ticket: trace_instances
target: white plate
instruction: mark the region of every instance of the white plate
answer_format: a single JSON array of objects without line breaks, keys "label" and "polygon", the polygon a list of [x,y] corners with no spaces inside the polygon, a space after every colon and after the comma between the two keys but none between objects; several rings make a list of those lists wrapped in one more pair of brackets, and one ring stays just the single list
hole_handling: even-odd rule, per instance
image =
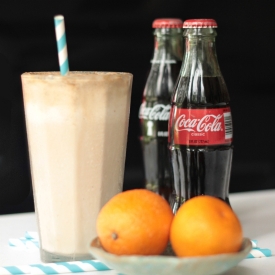
[{"label": "white plate", "polygon": [[90,249],[90,254],[110,268],[127,275],[166,275],[170,274],[177,275],[208,275],[219,274],[226,271],[235,266],[248,255],[252,247],[251,241],[246,238],[243,239],[242,248],[238,253],[222,254],[210,256],[198,257],[192,257],[178,258],[180,257],[162,255],[158,256],[118,256],[108,253],[102,249],[102,248],[97,237],[91,242]]}]

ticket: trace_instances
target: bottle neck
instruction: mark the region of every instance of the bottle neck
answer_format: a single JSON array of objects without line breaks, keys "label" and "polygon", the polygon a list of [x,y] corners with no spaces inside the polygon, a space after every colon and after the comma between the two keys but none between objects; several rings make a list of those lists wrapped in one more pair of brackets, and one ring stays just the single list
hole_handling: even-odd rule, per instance
[{"label": "bottle neck", "polygon": [[175,63],[178,61],[182,61],[183,51],[183,40],[182,29],[176,28],[171,29],[167,29],[163,28],[164,29],[155,29],[154,34],[154,51],[153,58],[150,63],[159,63],[164,61],[169,63]]},{"label": "bottle neck", "polygon": [[183,60],[183,65],[181,71],[181,76],[190,77],[199,77],[208,76],[216,77],[222,76],[220,70],[216,53],[215,41],[216,33],[215,29],[211,28],[195,28],[191,29],[186,29],[184,32],[186,47],[185,54]]}]

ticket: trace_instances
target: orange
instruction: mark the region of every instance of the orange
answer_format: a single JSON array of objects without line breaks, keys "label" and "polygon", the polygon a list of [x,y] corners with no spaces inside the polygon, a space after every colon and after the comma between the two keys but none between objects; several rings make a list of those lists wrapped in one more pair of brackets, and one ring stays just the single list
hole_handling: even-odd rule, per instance
[{"label": "orange", "polygon": [[176,255],[181,257],[190,256],[198,256],[211,255],[225,253],[232,253],[240,250],[243,238],[242,229],[241,224],[237,216],[233,211],[231,207],[221,200],[217,198],[209,196],[198,196],[189,200],[181,206],[176,214],[171,226],[170,235],[170,239],[172,247]]},{"label": "orange", "polygon": [[99,214],[97,220],[97,231],[100,242],[103,248],[108,252],[118,255],[159,255],[164,251],[168,243],[171,223],[174,216],[170,207],[166,200],[157,194],[145,189],[132,189],[134,190],[125,191],[116,195],[104,205]]}]

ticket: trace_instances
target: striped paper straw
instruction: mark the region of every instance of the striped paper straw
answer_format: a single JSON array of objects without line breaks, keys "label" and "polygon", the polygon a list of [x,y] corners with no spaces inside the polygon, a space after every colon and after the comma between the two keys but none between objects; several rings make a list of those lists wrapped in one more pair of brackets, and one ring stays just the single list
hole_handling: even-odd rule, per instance
[{"label": "striped paper straw", "polygon": [[9,239],[9,245],[14,247],[29,248],[33,249],[34,247],[35,249],[39,248],[39,241],[34,239],[30,239],[22,238],[18,239],[13,238]]},{"label": "striped paper straw", "polygon": [[37,248],[35,249],[39,248],[39,237],[37,232],[31,231],[26,231],[25,233],[25,237],[22,237],[18,239],[14,238],[10,238],[9,241],[9,245],[13,247],[26,248],[30,249]]},{"label": "striped paper straw", "polygon": [[68,55],[67,51],[67,47],[65,29],[64,16],[60,15],[58,15],[54,17],[55,30],[56,36],[57,45],[58,53],[59,64],[61,75],[66,75],[69,71]]},{"label": "striped paper straw", "polygon": [[21,265],[23,266],[12,266],[0,267],[0,274],[2,275],[25,274],[31,274],[31,267],[29,266],[25,266]]},{"label": "striped paper straw", "polygon": [[257,245],[258,241],[256,240],[251,240],[252,246],[252,248],[257,248],[258,246]]},{"label": "striped paper straw", "polygon": [[87,261],[64,262],[44,264],[37,264],[22,266],[10,266],[0,267],[0,275],[9,275],[30,274],[38,274],[36,275],[45,274],[51,274],[74,273],[79,272],[98,271],[102,271],[111,270],[107,266],[97,260],[85,260]]},{"label": "striped paper straw", "polygon": [[28,239],[33,239],[38,240],[39,238],[38,233],[34,231],[26,231],[25,234],[25,238]]},{"label": "striped paper straw", "polygon": [[247,257],[248,258],[254,258],[271,257],[272,255],[272,251],[269,249],[268,249],[255,248],[251,250]]}]

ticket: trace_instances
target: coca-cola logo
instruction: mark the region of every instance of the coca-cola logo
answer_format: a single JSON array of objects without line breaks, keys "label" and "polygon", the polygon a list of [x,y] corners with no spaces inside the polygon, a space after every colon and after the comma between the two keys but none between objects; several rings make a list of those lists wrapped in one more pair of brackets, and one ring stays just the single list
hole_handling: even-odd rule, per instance
[{"label": "coca-cola logo", "polygon": [[221,114],[215,115],[211,114],[208,114],[199,119],[195,118],[186,118],[186,114],[181,114],[177,119],[175,123],[175,130],[178,131],[182,131],[195,132],[193,131],[200,132],[215,132],[222,131],[222,123],[221,118],[224,116]]},{"label": "coca-cola logo", "polygon": [[157,104],[152,107],[146,107],[146,102],[143,102],[140,107],[139,112],[139,118],[141,119],[152,120],[167,121],[169,120],[170,112],[171,107],[170,104],[166,105],[162,104]]}]

